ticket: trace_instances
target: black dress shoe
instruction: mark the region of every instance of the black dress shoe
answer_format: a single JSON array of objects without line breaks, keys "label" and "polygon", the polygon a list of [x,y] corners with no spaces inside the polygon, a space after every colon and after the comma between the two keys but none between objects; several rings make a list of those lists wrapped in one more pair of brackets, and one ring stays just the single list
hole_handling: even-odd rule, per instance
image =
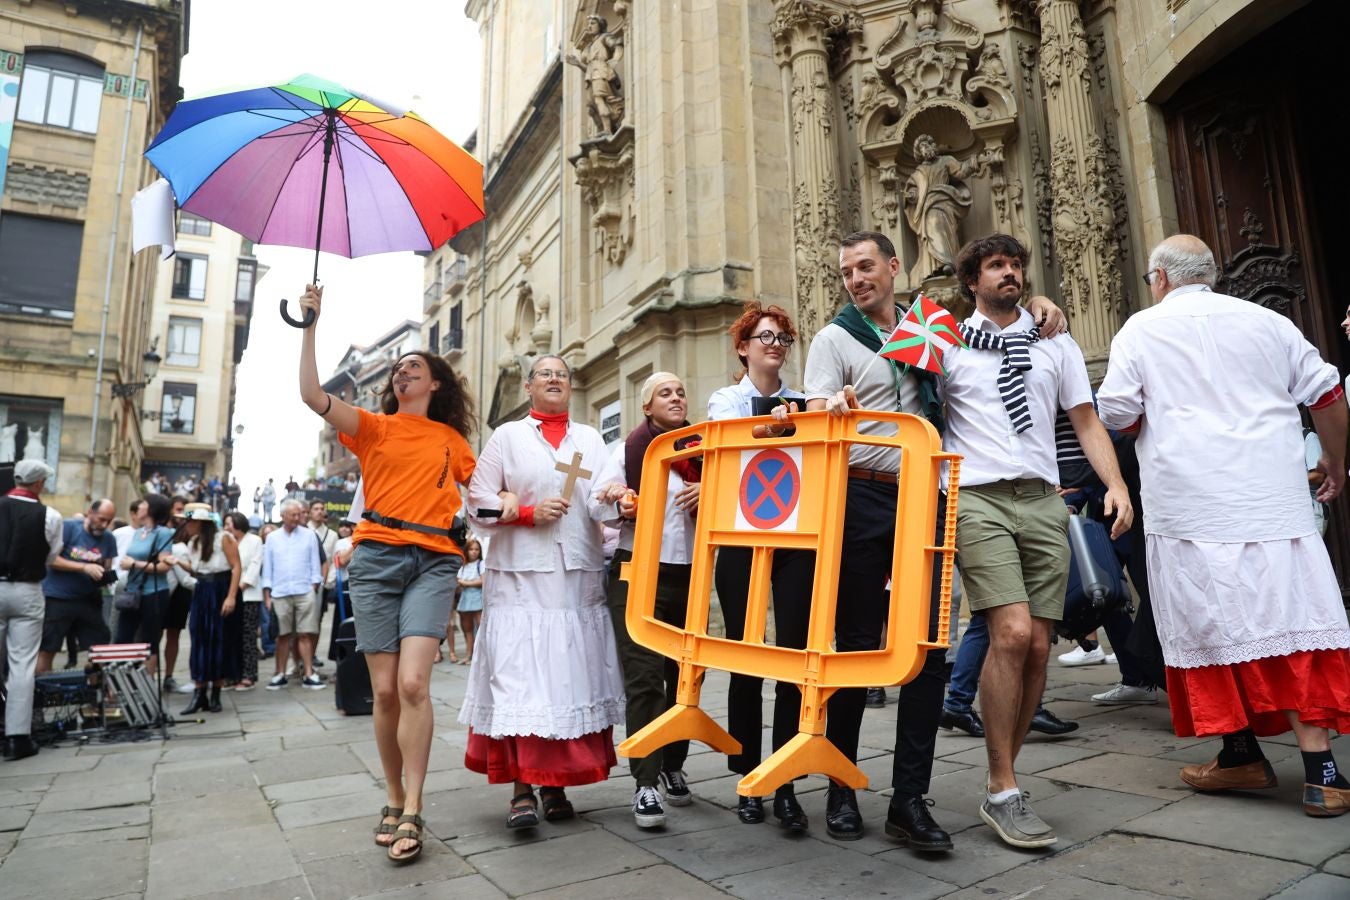
[{"label": "black dress shoe", "polygon": [[965,713],[953,712],[944,706],[941,713],[940,722],[940,727],[947,730],[958,728],[972,736],[980,738],[985,737],[985,730],[979,715],[972,709]]},{"label": "black dress shoe", "polygon": [[1071,721],[1065,721],[1060,719],[1043,707],[1039,707],[1035,713],[1029,727],[1029,731],[1034,731],[1049,735],[1063,735],[1079,729],[1079,723]]},{"label": "black dress shoe", "polygon": [[743,796],[739,798],[737,809],[737,816],[742,824],[759,824],[765,821],[763,801],[761,797],[747,797]]},{"label": "black dress shoe", "polygon": [[15,735],[6,737],[4,749],[4,759],[12,761],[23,759],[35,755],[39,752],[38,746],[32,739],[30,735]]},{"label": "black dress shoe", "polygon": [[887,697],[884,688],[879,687],[867,688],[865,700],[865,707],[874,709],[885,708],[887,701]]},{"label": "black dress shoe", "polygon": [[773,803],[773,813],[780,827],[792,832],[806,832],[808,825],[808,818],[793,792],[775,796]]},{"label": "black dress shoe", "polygon": [[826,823],[827,833],[835,839],[848,841],[861,839],[863,835],[863,827],[854,789],[837,785],[832,782],[827,791]]},{"label": "black dress shoe", "polygon": [[933,802],[920,795],[905,795],[893,798],[888,813],[885,829],[887,835],[899,840],[913,849],[924,852],[938,852],[951,850],[953,846],[950,836],[935,821],[928,810]]}]

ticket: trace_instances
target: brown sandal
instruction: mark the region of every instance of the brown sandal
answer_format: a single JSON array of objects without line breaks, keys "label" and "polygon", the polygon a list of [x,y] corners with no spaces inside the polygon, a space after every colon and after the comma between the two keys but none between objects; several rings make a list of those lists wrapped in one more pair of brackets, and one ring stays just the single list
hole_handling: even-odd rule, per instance
[{"label": "brown sandal", "polygon": [[398,823],[387,823],[382,820],[386,818],[393,818],[397,819],[403,815],[403,808],[387,806],[382,807],[380,815],[381,821],[374,830],[376,845],[386,848],[392,846],[393,840],[386,842],[380,840],[381,835],[394,835]]},{"label": "brown sandal", "polygon": [[545,821],[553,822],[571,819],[575,817],[575,810],[570,800],[566,797],[564,789],[560,787],[541,787],[539,792]]},{"label": "brown sandal", "polygon": [[[420,815],[412,814],[408,814],[400,816],[393,840],[389,846],[388,855],[389,859],[396,863],[406,863],[420,855],[423,843],[422,836],[425,826],[424,821]],[[395,846],[402,841],[411,841],[415,845],[402,853],[395,853]]]}]

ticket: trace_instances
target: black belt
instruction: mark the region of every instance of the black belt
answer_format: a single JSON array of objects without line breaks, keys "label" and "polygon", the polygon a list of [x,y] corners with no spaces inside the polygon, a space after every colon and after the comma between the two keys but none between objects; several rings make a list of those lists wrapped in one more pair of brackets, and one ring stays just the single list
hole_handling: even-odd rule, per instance
[{"label": "black belt", "polygon": [[362,518],[381,526],[399,530],[407,530],[449,538],[457,544],[462,545],[465,541],[467,534],[466,528],[461,519],[456,516],[452,528],[448,529],[432,526],[391,517],[384,516],[373,510],[367,509],[362,512]]}]

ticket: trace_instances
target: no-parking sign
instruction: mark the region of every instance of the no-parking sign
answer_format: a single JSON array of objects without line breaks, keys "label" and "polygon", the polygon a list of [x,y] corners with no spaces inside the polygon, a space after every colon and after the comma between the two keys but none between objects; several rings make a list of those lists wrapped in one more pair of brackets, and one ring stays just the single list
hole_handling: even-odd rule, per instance
[{"label": "no-parking sign", "polygon": [[738,504],[736,514],[737,529],[769,531],[791,531],[796,529],[802,487],[800,447],[786,447],[756,451],[742,450],[741,457]]}]

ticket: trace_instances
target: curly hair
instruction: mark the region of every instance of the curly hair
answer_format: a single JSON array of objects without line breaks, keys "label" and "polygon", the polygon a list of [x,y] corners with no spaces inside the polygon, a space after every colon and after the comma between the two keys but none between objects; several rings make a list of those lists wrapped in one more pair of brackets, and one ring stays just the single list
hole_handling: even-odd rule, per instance
[{"label": "curly hair", "polygon": [[[743,305],[742,314],[728,327],[728,334],[733,338],[733,347],[754,337],[753,330],[760,320],[767,317],[775,321],[780,329],[792,336],[794,340],[799,336],[788,313],[778,305],[764,306],[759,300],[750,300]],[[737,353],[742,369],[742,374],[747,371],[748,361],[744,355]]]},{"label": "curly hair", "polygon": [[[422,350],[414,350],[402,355],[399,361],[410,356],[418,356],[423,360],[433,380],[439,382],[439,386],[431,397],[427,413],[428,418],[454,428],[466,439],[477,427],[477,419],[467,380],[456,372],[442,357]],[[394,388],[394,376],[397,370],[397,362],[391,369],[387,382],[381,391],[381,411],[389,416],[396,413],[399,407],[397,395]]]},{"label": "curly hair", "polygon": [[[962,292],[971,302],[976,299],[971,285],[978,281],[983,261],[990,256],[1001,255],[1018,259],[1025,268],[1029,260],[1029,250],[1013,236],[997,233],[970,241],[959,252],[956,262],[957,275]],[[1025,294],[1026,282],[1024,277],[1023,289]]]}]

